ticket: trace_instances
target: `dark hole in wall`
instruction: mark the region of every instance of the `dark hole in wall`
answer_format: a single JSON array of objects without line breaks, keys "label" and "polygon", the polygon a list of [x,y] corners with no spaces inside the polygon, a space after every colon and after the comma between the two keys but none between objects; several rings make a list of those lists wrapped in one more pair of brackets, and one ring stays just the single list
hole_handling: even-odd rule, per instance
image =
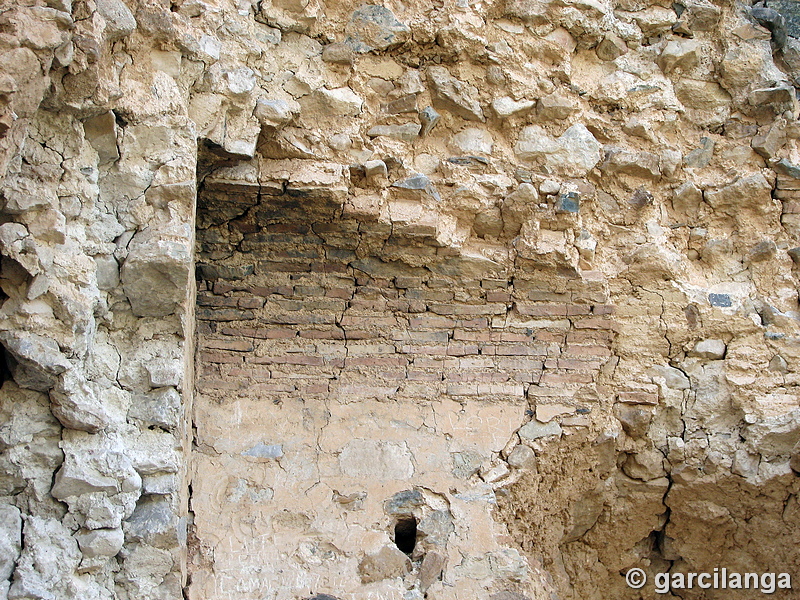
[{"label": "dark hole in wall", "polygon": [[395,544],[401,551],[409,555],[413,552],[416,543],[417,527],[417,521],[415,517],[411,516],[406,516],[399,519],[395,525]]}]

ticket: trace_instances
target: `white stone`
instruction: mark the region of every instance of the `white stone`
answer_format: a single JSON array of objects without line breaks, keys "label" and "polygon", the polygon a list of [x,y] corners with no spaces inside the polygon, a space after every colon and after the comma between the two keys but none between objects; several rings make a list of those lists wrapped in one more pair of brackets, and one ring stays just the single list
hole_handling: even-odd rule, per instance
[{"label": "white stone", "polygon": [[475,128],[467,128],[453,136],[452,144],[459,152],[470,155],[491,155],[493,148],[493,138],[490,132],[483,129]]},{"label": "white stone", "polygon": [[528,100],[516,101],[507,96],[503,96],[494,100],[491,105],[493,110],[499,118],[504,119],[524,112],[534,107],[537,102]]},{"label": "white stone", "polygon": [[602,146],[585,126],[581,124],[576,124],[567,129],[561,137],[554,139],[547,134],[541,127],[533,125],[524,128],[515,147],[515,152],[520,159],[528,161],[542,161],[551,170],[575,177],[583,177],[600,162]]},{"label": "white stone", "polygon": [[89,530],[78,532],[75,537],[84,556],[91,558],[100,556],[107,557],[112,557],[119,553],[124,543],[124,534],[121,528],[103,529]]},{"label": "white stone", "polygon": [[327,116],[356,116],[362,111],[363,100],[348,87],[332,89],[321,88],[314,93],[315,98],[318,102],[322,110],[328,112]]},{"label": "white stone", "polygon": [[691,356],[712,360],[718,360],[724,357],[726,350],[726,345],[723,340],[717,339],[709,339],[697,342],[693,350],[688,354]]}]

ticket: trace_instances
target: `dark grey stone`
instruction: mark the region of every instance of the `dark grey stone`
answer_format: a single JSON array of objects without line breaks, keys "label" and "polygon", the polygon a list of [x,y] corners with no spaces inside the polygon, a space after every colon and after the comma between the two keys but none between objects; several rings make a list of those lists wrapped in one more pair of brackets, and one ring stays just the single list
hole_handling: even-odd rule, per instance
[{"label": "dark grey stone", "polygon": [[392,187],[413,190],[424,190],[430,186],[431,182],[427,176],[421,174],[417,174],[407,178],[396,182],[392,184]]},{"label": "dark grey stone", "polygon": [[556,213],[578,213],[580,209],[580,204],[581,196],[579,192],[574,191],[570,191],[560,195],[556,204]]},{"label": "dark grey stone", "polygon": [[396,493],[385,502],[385,512],[390,515],[407,515],[412,513],[414,509],[424,504],[424,498],[418,490],[407,490]]},{"label": "dark grey stone", "polygon": [[419,112],[419,117],[422,124],[421,136],[426,136],[438,123],[441,117],[441,116],[433,107],[429,106]]},{"label": "dark grey stone", "polygon": [[723,294],[709,293],[708,298],[711,305],[717,307],[731,307],[732,305],[731,299],[729,294]]},{"label": "dark grey stone", "polygon": [[399,45],[410,38],[410,29],[406,25],[399,21],[391,10],[379,5],[366,5],[354,10],[345,29],[347,37],[344,42],[356,52],[361,53],[366,53],[376,50],[385,50]]},{"label": "dark grey stone", "polygon": [[796,179],[800,179],[800,166],[794,164],[783,158],[773,165],[773,169],[778,173],[782,175]]},{"label": "dark grey stone", "polygon": [[693,168],[702,168],[708,165],[713,155],[713,152],[715,145],[714,141],[707,137],[703,137],[700,141],[701,147],[691,151],[685,156],[684,161],[686,167]]},{"label": "dark grey stone", "polygon": [[772,39],[779,48],[785,48],[787,41],[787,35],[800,38],[800,12],[794,0],[771,0],[768,6],[756,6],[749,10],[753,18],[772,33]]}]

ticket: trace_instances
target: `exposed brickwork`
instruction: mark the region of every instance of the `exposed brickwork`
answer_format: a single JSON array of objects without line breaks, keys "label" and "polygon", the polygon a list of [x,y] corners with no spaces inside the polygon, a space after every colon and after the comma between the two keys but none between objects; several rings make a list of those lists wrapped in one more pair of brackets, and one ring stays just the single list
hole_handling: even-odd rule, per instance
[{"label": "exposed brickwork", "polygon": [[[361,249],[407,243],[410,255],[431,249],[430,239],[395,239],[380,224],[350,220],[319,222],[285,223],[262,221],[277,210],[254,207],[242,219],[198,230],[199,391],[216,390],[278,401],[294,395],[319,395],[347,401],[352,398],[419,399],[480,397],[498,401],[545,401],[549,395],[566,402],[584,388],[595,386],[601,366],[612,356],[613,307],[608,305],[602,279],[591,274],[583,279],[572,273],[526,271],[503,277],[442,276],[425,268],[414,268],[376,253],[365,256]],[[238,280],[228,274],[251,273]]]}]

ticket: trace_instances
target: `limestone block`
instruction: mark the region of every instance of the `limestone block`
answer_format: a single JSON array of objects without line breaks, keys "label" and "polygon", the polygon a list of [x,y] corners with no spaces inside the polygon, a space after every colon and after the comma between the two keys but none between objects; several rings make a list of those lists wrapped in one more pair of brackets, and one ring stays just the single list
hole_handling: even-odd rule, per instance
[{"label": "limestone block", "polygon": [[634,439],[643,438],[646,434],[652,418],[652,413],[648,410],[625,404],[617,404],[614,409],[615,414],[622,425],[624,432]]},{"label": "limestone block", "polygon": [[445,546],[450,535],[454,530],[453,518],[449,511],[445,510],[438,510],[432,512],[419,522],[417,528],[417,532],[425,536],[425,541],[429,543],[441,546]]},{"label": "limestone block", "polygon": [[22,547],[22,523],[21,514],[18,508],[14,506],[6,504],[0,504],[0,581],[5,581],[9,579],[13,573],[16,562],[20,555]]},{"label": "limestone block", "polygon": [[83,124],[86,138],[97,152],[100,165],[106,165],[118,160],[120,156],[117,144],[117,131],[116,118],[112,110],[86,120]]},{"label": "limestone block", "polygon": [[575,541],[581,538],[594,526],[603,510],[604,506],[603,495],[596,491],[589,491],[577,500],[571,507],[570,512],[572,527],[564,536],[561,543]]},{"label": "limestone block", "polygon": [[180,424],[181,408],[181,399],[174,387],[163,387],[146,394],[135,394],[132,399],[131,405],[128,412],[128,418],[136,419],[148,426],[153,425],[169,430],[175,429]]},{"label": "limestone block", "polygon": [[125,294],[130,302],[133,313],[141,317],[161,317],[173,314],[186,298],[186,292],[191,276],[192,254],[191,237],[179,231],[159,231],[150,227],[137,233],[130,242],[128,255],[121,270],[121,278]]},{"label": "limestone block", "polygon": [[97,397],[91,383],[87,381],[83,375],[72,369],[63,374],[50,392],[52,411],[64,427],[93,433],[108,427],[111,422],[111,417],[104,406]]},{"label": "limestone block", "polygon": [[625,474],[634,479],[638,479],[644,481],[649,481],[665,476],[665,471],[663,465],[664,457],[662,453],[654,449],[630,455],[621,468]]},{"label": "limestone block", "polygon": [[722,209],[733,209],[740,207],[759,208],[766,205],[771,200],[770,195],[772,187],[760,172],[744,177],[731,184],[715,190],[706,190],[703,197],[712,207]]},{"label": "limestone block", "polygon": [[651,367],[647,370],[647,374],[651,377],[656,378],[663,378],[666,386],[671,389],[680,390],[690,389],[690,382],[685,373],[676,368],[664,365],[659,365]]},{"label": "limestone block", "polygon": [[519,443],[511,452],[508,457],[507,461],[510,466],[515,468],[528,470],[535,473],[537,466],[537,461],[536,456],[533,450],[527,446]]},{"label": "limestone block", "polygon": [[537,114],[540,118],[548,120],[562,120],[567,118],[576,111],[576,107],[573,101],[569,98],[558,93],[554,93],[540,98],[536,108]]},{"label": "limestone block", "polygon": [[49,338],[35,334],[21,331],[5,331],[0,333],[0,341],[16,362],[12,367],[12,374],[16,376],[17,372],[21,367],[20,380],[24,377],[24,381],[17,381],[18,385],[41,391],[47,391],[55,385],[58,377],[70,368],[71,364],[61,352],[56,342]]},{"label": "limestone block", "polygon": [[94,259],[97,266],[96,276],[98,288],[105,291],[114,290],[119,284],[119,265],[116,259],[111,255],[105,256],[95,256]]},{"label": "limestone block", "polygon": [[679,101],[687,107],[702,110],[715,110],[728,106],[731,100],[730,95],[718,84],[714,82],[702,81],[690,79],[681,79],[675,86],[675,93]]},{"label": "limestone block", "polygon": [[467,128],[453,136],[452,145],[459,151],[465,154],[487,155],[491,155],[493,147],[493,137],[488,131],[476,128]]},{"label": "limestone block", "polygon": [[418,137],[422,127],[419,123],[406,123],[398,125],[378,125],[374,126],[367,131],[367,135],[372,138],[377,137],[387,137],[408,142],[414,141]]},{"label": "limestone block", "polygon": [[453,77],[445,67],[439,66],[432,66],[427,69],[427,78],[436,107],[444,109],[467,120],[476,121],[485,121],[482,109],[478,100],[478,90],[473,86],[467,84]]},{"label": "limestone block", "polygon": [[689,70],[698,64],[699,54],[701,48],[699,40],[685,39],[669,41],[660,54],[656,62],[663,72],[667,74],[678,68],[684,70]]},{"label": "limestone block", "polygon": [[354,11],[345,27],[346,38],[345,43],[358,53],[367,53],[376,50],[386,50],[400,45],[410,38],[410,29],[406,25],[399,21],[391,10],[379,5],[364,5]]},{"label": "limestone block", "polygon": [[420,591],[425,592],[441,575],[447,563],[446,557],[436,552],[431,552],[427,552],[420,567],[418,578]]},{"label": "limestone block", "polygon": [[742,434],[746,441],[747,448],[753,453],[762,455],[763,459],[770,459],[774,457],[788,458],[796,453],[796,447],[800,439],[800,409],[795,409],[787,413],[766,418],[747,426]]},{"label": "limestone block", "polygon": [[53,497],[61,500],[70,497],[99,492],[104,492],[110,494],[115,494],[120,491],[120,484],[115,478],[108,474],[101,473],[96,464],[78,462],[68,458],[56,474],[54,483],[51,493]]},{"label": "limestone block", "polygon": [[322,60],[329,63],[351,65],[354,61],[354,55],[353,50],[347,43],[333,43],[325,46],[322,55]]},{"label": "limestone block", "polygon": [[175,512],[168,498],[157,496],[146,496],[139,501],[132,515],[124,524],[124,529],[127,537],[144,542],[157,548],[169,549],[177,547],[186,533],[181,530],[185,525]]},{"label": "limestone block", "polygon": [[105,21],[105,34],[109,41],[115,41],[131,34],[137,28],[137,22],[129,8],[120,0],[97,0],[96,4],[98,13],[102,16]]},{"label": "limestone block", "polygon": [[297,102],[292,100],[259,98],[256,104],[254,111],[254,115],[262,125],[279,129],[291,122],[300,111],[300,106]]},{"label": "limestone block", "polygon": [[606,172],[623,174],[656,181],[661,177],[661,173],[659,157],[653,153],[645,152],[632,152],[617,148],[606,148],[606,157],[600,168]]},{"label": "limestone block", "polygon": [[519,430],[519,435],[523,440],[532,441],[544,437],[553,435],[560,436],[562,432],[560,425],[556,421],[551,421],[545,424],[540,423],[534,420],[529,422]]},{"label": "limestone block", "polygon": [[613,34],[608,34],[600,42],[595,49],[598,58],[604,61],[612,61],[629,51],[624,40]]},{"label": "limestone block", "polygon": [[754,136],[751,142],[751,146],[755,151],[766,159],[770,159],[776,156],[780,150],[784,147],[788,140],[786,130],[787,123],[785,119],[776,119],[773,123],[764,126],[760,128],[758,134]]},{"label": "limestone block", "polygon": [[421,135],[424,137],[433,129],[440,120],[441,116],[434,108],[429,106],[420,111],[419,116],[422,126]]},{"label": "limestone block", "polygon": [[420,491],[416,490],[406,490],[396,493],[384,503],[384,508],[385,512],[390,515],[405,515],[412,514],[418,508],[425,504],[424,497]]},{"label": "limestone block", "polygon": [[507,96],[502,96],[492,101],[492,108],[497,116],[502,119],[505,119],[513,116],[522,114],[531,109],[536,105],[536,102],[532,100],[528,100],[516,101]]},{"label": "limestone block", "polygon": [[[68,587],[81,559],[81,554],[77,544],[70,531],[56,519],[31,515],[25,518],[24,533],[25,545],[14,573],[14,580],[9,591],[9,598],[35,598],[46,594],[52,597],[68,597]],[[45,591],[53,590],[55,594]]]},{"label": "limestone block", "polygon": [[587,128],[581,124],[576,124],[567,129],[562,136],[556,139],[551,138],[541,127],[533,125],[524,128],[521,132],[517,143],[514,149],[517,156],[522,160],[531,161],[543,160],[545,165],[553,170],[569,176],[578,177],[584,176],[600,162],[602,147]]},{"label": "limestone block", "polygon": [[313,93],[310,97],[310,101],[301,100],[304,115],[313,116],[315,113],[321,116],[357,116],[362,111],[363,100],[348,87],[343,87],[334,89],[321,88]]},{"label": "limestone block", "polygon": [[388,170],[386,165],[384,161],[380,160],[373,160],[364,162],[365,175],[368,177],[388,176]]},{"label": "limestone block", "polygon": [[718,360],[724,357],[726,350],[726,345],[723,340],[717,339],[708,339],[697,342],[694,347],[688,354],[692,356],[709,360]]},{"label": "limestone block", "polygon": [[384,579],[399,577],[404,577],[411,569],[411,562],[408,556],[407,556],[397,548],[393,546],[384,546],[375,554],[365,556],[358,565],[358,570],[362,583],[370,583],[380,581]]},{"label": "limestone block", "polygon": [[52,208],[48,208],[43,211],[36,213],[27,213],[22,219],[28,223],[28,229],[32,236],[38,240],[55,244],[63,244],[66,240],[66,221],[64,216],[59,210]]},{"label": "limestone block", "polygon": [[112,557],[119,553],[124,543],[124,534],[121,528],[109,529],[83,530],[77,533],[75,537],[84,556],[89,558],[102,557]]}]

